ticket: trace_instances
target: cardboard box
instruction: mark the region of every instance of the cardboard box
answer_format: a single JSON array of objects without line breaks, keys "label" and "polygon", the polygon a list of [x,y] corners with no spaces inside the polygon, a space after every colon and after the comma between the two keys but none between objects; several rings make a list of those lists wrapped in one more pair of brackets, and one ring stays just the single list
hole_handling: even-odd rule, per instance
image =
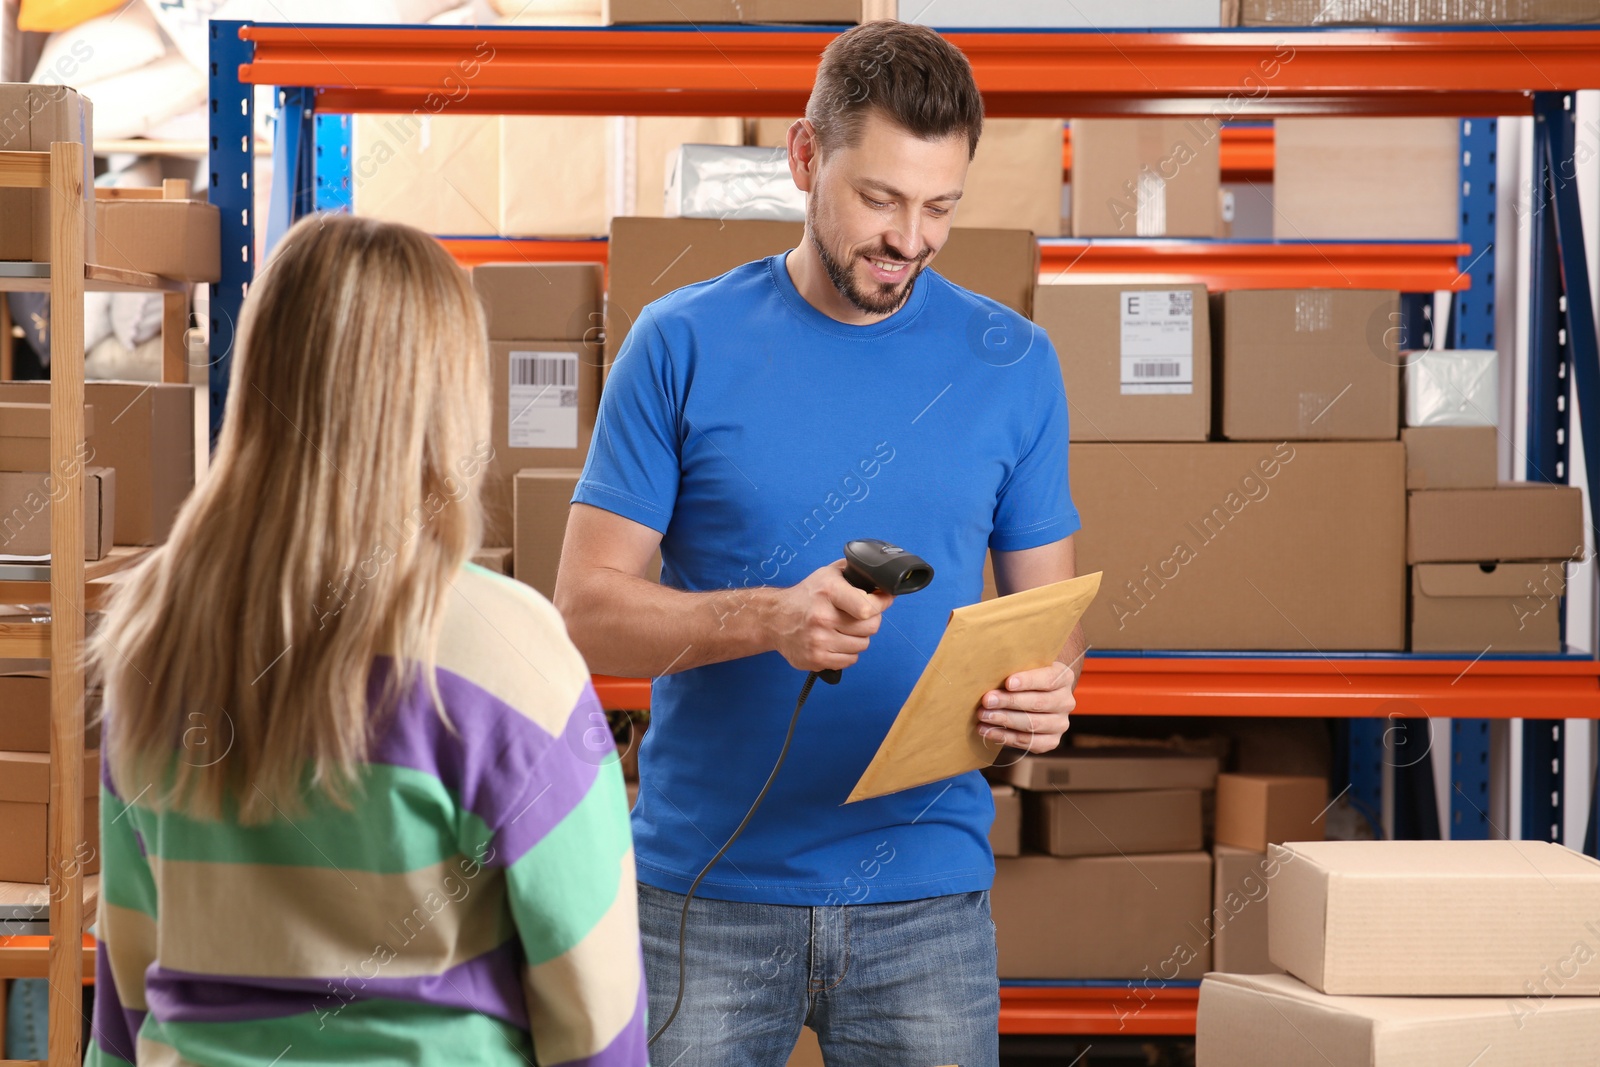
[{"label": "cardboard box", "polygon": [[1068,4],[1057,0],[1010,0],[1002,5],[989,0],[942,0],[937,4],[906,4],[900,13],[910,21],[943,29],[966,28],[1014,28],[1023,30],[1049,28],[1100,30],[1115,28],[1215,28],[1232,25],[1232,20],[1224,15],[1235,0],[1125,0],[1073,0]]},{"label": "cardboard box", "polygon": [[505,235],[601,236],[606,233],[613,210],[610,195],[616,139],[611,119],[601,116],[577,115],[500,115],[499,188],[498,230]]},{"label": "cardboard box", "polygon": [[1200,285],[1131,284],[1127,285],[1041,285],[1034,292],[1034,319],[1049,335],[1060,362],[1069,409],[1070,436],[1073,441],[1204,441],[1209,437],[1212,413],[1210,318],[1206,289]]},{"label": "cardboard box", "polygon": [[1494,427],[1408,427],[1401,430],[1401,438],[1405,446],[1407,468],[1406,489],[1441,489],[1494,488],[1497,483],[1498,455],[1498,430]]},{"label": "cardboard box", "polygon": [[992,787],[995,817],[988,837],[995,857],[1020,855],[1021,851],[1022,827],[1022,799],[1014,786],[995,783]]},{"label": "cardboard box", "polygon": [[603,21],[608,25],[637,24],[722,23],[815,23],[837,25],[862,22],[863,0],[602,0]]},{"label": "cardboard box", "polygon": [[1340,1067],[1480,1067],[1504,1065],[1581,1064],[1592,1058],[1595,1033],[1600,1032],[1600,1001],[1445,997],[1326,996],[1285,975],[1207,975],[1200,988],[1195,1047],[1197,1067],[1280,1067],[1287,1064],[1325,1064]]},{"label": "cardboard box", "polygon": [[630,200],[619,205],[619,214],[643,217],[663,217],[669,160],[683,144],[743,145],[745,120],[734,117],[641,116],[622,119],[628,132],[624,139],[626,158],[623,172],[634,174]]},{"label": "cardboard box", "polygon": [[1229,440],[1395,440],[1399,430],[1399,355],[1390,326],[1399,312],[1399,294],[1391,290],[1235,290],[1220,295],[1219,306],[1221,435]]},{"label": "cardboard box", "polygon": [[[614,360],[635,318],[647,304],[682,286],[717,277],[742,264],[795,248],[804,228],[798,223],[738,220],[616,218],[612,223],[606,314],[606,361]],[[956,227],[932,263],[935,270],[954,283],[989,297],[1031,318],[1033,290],[1038,276],[1038,245],[1031,233],[1018,230],[968,229]]]},{"label": "cardboard box", "polygon": [[1328,805],[1328,781],[1320,777],[1259,774],[1220,774],[1217,779],[1214,838],[1217,843],[1264,853],[1269,845],[1292,841],[1321,841],[1325,833],[1325,816]]},{"label": "cardboard box", "polygon": [[602,324],[603,269],[596,263],[489,263],[474,267],[471,279],[485,309],[490,341],[549,340],[598,341]]},{"label": "cardboard box", "polygon": [[[57,480],[45,472],[0,472],[0,556],[50,556],[51,504]],[[110,551],[116,511],[116,480],[114,468],[88,467],[83,470],[83,548],[85,560],[100,560]]]},{"label": "cardboard box", "polygon": [[1279,240],[1345,239],[1419,240],[1458,240],[1460,231],[1459,201],[1461,148],[1458,118],[1280,117],[1275,121],[1275,158],[1273,182],[1274,237]]},{"label": "cardboard box", "polygon": [[1268,915],[1270,960],[1318,991],[1331,994],[1525,997],[1538,988],[1539,998],[1600,994],[1600,920],[1600,862],[1554,843],[1531,841],[1325,841],[1272,846],[1273,857],[1285,862],[1274,881]]},{"label": "cardboard box", "polygon": [[[0,471],[47,471],[51,469],[50,444],[51,405],[47,401],[39,403],[0,402]],[[86,404],[84,408],[84,430],[86,437],[94,432],[94,406]]]},{"label": "cardboard box", "polygon": [[1219,139],[1217,128],[1199,119],[1136,118],[1132,119],[1072,119],[1071,220],[1074,237],[1213,237],[1222,235]]},{"label": "cardboard box", "polygon": [[1212,756],[1186,756],[1137,748],[1101,748],[1082,750],[1067,748],[1043,754],[1015,756],[1014,762],[994,765],[985,772],[990,780],[1007,783],[1024,790],[1090,792],[1129,790],[1207,789],[1214,787],[1220,762]]},{"label": "cardboard box", "polygon": [[1196,851],[1203,846],[1201,793],[1198,789],[1159,789],[1094,792],[1029,792],[1025,798],[1032,847],[1049,855],[1065,857]]},{"label": "cardboard box", "polygon": [[1526,482],[1504,483],[1493,489],[1427,490],[1408,493],[1408,563],[1463,562],[1544,561],[1582,558],[1584,542],[1582,490],[1576,487]]},{"label": "cardboard box", "polygon": [[1214,878],[1211,922],[1213,971],[1247,974],[1281,973],[1271,962],[1267,950],[1267,917],[1272,878],[1279,868],[1263,853],[1219,843],[1212,848]]},{"label": "cardboard box", "polygon": [[[37,673],[0,674],[0,751],[47,753],[50,749],[50,675],[46,671]],[[100,704],[100,691],[92,687],[86,693],[86,721],[97,714]],[[96,724],[88,727],[86,743],[90,748],[98,748],[100,727]]]},{"label": "cardboard box", "polygon": [[[1405,523],[1403,447],[1397,442],[1280,444],[1075,444],[1070,453],[1073,495],[1085,523],[1076,537],[1079,569],[1104,572],[1100,594],[1082,621],[1089,643],[1100,649],[1290,650],[1313,654],[1334,650],[1402,650],[1405,642]],[[1350,516],[1360,516],[1361,537],[1350,537]],[[1307,563],[1338,559],[1338,567]]]},{"label": "cardboard box", "polygon": [[[156,545],[165,541],[178,511],[195,484],[195,385],[143,382],[90,381],[85,384],[85,399],[100,411],[93,431],[88,436],[89,462],[115,469],[117,502],[113,543],[125,545]],[[0,383],[0,402],[48,403],[48,382]]]},{"label": "cardboard box", "polygon": [[[49,781],[49,753],[0,751],[0,881],[45,884],[49,870],[47,859]],[[100,779],[98,750],[86,751],[82,770],[84,807],[84,840],[78,853],[87,857],[82,868],[84,874],[95,874],[100,870],[98,800]]]},{"label": "cardboard box", "polygon": [[498,116],[463,115],[359,114],[352,117],[352,201],[355,214],[409,224],[434,235],[491,236],[498,232],[500,192],[500,128]]},{"label": "cardboard box", "polygon": [[[0,84],[0,151],[48,152],[53,141],[74,141],[83,145],[84,255],[86,263],[98,262],[94,218],[93,104],[88,97],[62,85]],[[0,188],[0,260],[50,261],[51,193],[44,189]]]},{"label": "cardboard box", "polygon": [[1565,589],[1565,562],[1542,563],[1420,564],[1411,568],[1411,650],[1416,651],[1468,652],[1562,652],[1560,601]]},{"label": "cardboard box", "polygon": [[98,260],[102,265],[146,272],[187,282],[216,282],[220,280],[220,213],[218,207],[199,200],[126,199],[98,199],[95,204]]},{"label": "cardboard box", "polygon": [[518,471],[514,480],[515,510],[515,539],[513,551],[513,574],[516,579],[534,587],[547,598],[553,599],[561,549],[571,500],[581,469],[561,470],[531,469]]},{"label": "cardboard box", "polygon": [[512,575],[512,550],[509,546],[496,548],[481,548],[472,555],[472,563],[481,566],[497,574]]},{"label": "cardboard box", "polygon": [[1240,26],[1434,25],[1543,25],[1584,24],[1600,21],[1600,12],[1590,0],[1240,0]]},{"label": "cardboard box", "polygon": [[[1197,979],[1209,969],[1211,946],[1203,934],[1211,893],[1211,858],[1204,851],[1145,855],[1066,858],[1030,855],[997,859],[990,909],[996,926],[999,976],[1003,979]],[[1142,1002],[1129,991],[1129,1011]]]}]

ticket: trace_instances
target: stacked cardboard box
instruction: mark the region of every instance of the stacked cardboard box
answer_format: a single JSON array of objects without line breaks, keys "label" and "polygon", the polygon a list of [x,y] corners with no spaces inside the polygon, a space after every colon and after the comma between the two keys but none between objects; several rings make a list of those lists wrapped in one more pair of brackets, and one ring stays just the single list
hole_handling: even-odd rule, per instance
[{"label": "stacked cardboard box", "polygon": [[882,0],[602,0],[603,21],[609,25],[635,24],[716,23],[738,24],[811,23],[838,25],[854,24],[880,17],[893,17],[893,9],[885,6]]},{"label": "stacked cardboard box", "polygon": [[1267,907],[1269,956],[1287,975],[1207,975],[1201,987],[1196,1033],[1198,1067],[1263,1067],[1306,1062],[1365,1064],[1369,1067],[1438,1067],[1467,1063],[1579,1063],[1591,1055],[1600,1019],[1600,922],[1593,909],[1600,896],[1600,862],[1558,845],[1532,841],[1312,842],[1273,846]]},{"label": "stacked cardboard box", "polygon": [[107,266],[136,270],[188,282],[217,282],[220,278],[220,211],[213,205],[197,199],[164,199],[145,197],[121,197],[112,195],[96,198],[94,221],[99,262]]},{"label": "stacked cardboard box", "polygon": [[[49,822],[49,753],[34,751],[0,751],[0,881],[42,884],[48,882],[47,833]],[[99,872],[98,795],[100,778],[99,751],[87,751],[82,769],[85,839],[65,862],[80,864],[83,875]]]},{"label": "stacked cardboard box", "polygon": [[[20,670],[16,673],[0,674],[0,751],[47,753],[50,747],[50,678],[48,670]],[[91,721],[95,718],[100,702],[100,690],[91,686],[86,692],[86,718]],[[99,747],[99,725],[90,725],[85,744],[90,748]]]},{"label": "stacked cardboard box", "polygon": [[1585,24],[1600,21],[1600,12],[1591,0],[1240,0],[1240,26],[1265,26],[1482,25],[1488,26]]},{"label": "stacked cardboard box", "polygon": [[1273,191],[1274,237],[1280,240],[1340,239],[1455,240],[1459,237],[1460,123],[1456,118],[1280,118],[1276,121]]},{"label": "stacked cardboard box", "polygon": [[[50,458],[50,404],[0,402],[0,556],[34,557],[50,555],[51,506],[59,491],[58,485],[69,469],[54,474]],[[111,549],[115,518],[115,471],[109,468],[84,466],[76,462],[82,474],[84,560],[99,560]],[[93,405],[86,405],[84,417],[86,436],[93,430],[94,415]]]},{"label": "stacked cardboard box", "polygon": [[1071,206],[1072,234],[1079,237],[1214,237],[1223,235],[1219,121],[1200,119],[1072,119]]},{"label": "stacked cardboard box", "polygon": [[[92,101],[76,91],[59,84],[0,84],[0,113],[6,117],[0,123],[0,151],[49,152],[52,142],[76,142],[85,147],[82,153],[84,210],[87,217],[93,219],[95,206]],[[0,260],[50,261],[51,191],[44,189],[0,188]],[[84,229],[84,257],[86,263],[97,263],[96,227],[87,224]]]}]

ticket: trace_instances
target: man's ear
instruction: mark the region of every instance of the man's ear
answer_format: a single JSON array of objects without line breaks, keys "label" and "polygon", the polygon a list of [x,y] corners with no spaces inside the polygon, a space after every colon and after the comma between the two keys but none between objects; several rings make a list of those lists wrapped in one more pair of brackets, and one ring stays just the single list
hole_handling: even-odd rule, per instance
[{"label": "man's ear", "polygon": [[795,184],[803,192],[808,193],[812,191],[819,154],[814,128],[808,119],[802,118],[793,123],[787,131],[788,164]]}]

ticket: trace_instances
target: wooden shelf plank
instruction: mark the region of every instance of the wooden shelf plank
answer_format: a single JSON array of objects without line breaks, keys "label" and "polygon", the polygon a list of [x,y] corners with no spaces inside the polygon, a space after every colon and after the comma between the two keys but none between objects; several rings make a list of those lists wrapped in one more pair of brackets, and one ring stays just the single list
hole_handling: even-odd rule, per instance
[{"label": "wooden shelf plank", "polygon": [[36,623],[0,622],[0,661],[11,659],[48,659],[50,655],[50,623]]},{"label": "wooden shelf plank", "polygon": [[50,157],[48,152],[25,151],[0,151],[0,188],[48,188],[50,168]]},{"label": "wooden shelf plank", "polygon": [[[185,292],[187,283],[138,271],[95,264],[85,264],[84,290],[100,292]],[[51,287],[50,263],[5,261],[0,263],[0,292],[49,292]]]},{"label": "wooden shelf plank", "polygon": [[[50,565],[47,561],[39,563],[0,563],[0,601],[8,603],[33,603],[28,599],[17,596],[16,584],[48,583],[50,579]],[[127,546],[117,545],[99,560],[83,562],[85,580],[92,582],[106,578],[136,563],[152,550],[150,546]]]}]

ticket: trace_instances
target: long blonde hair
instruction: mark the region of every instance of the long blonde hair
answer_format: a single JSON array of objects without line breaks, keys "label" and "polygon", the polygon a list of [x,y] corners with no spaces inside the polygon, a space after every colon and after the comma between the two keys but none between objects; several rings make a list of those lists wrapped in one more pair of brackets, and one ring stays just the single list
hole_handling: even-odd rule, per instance
[{"label": "long blonde hair", "polygon": [[[368,751],[374,719],[421,676],[442,714],[433,666],[444,597],[459,567],[480,542],[478,482],[490,453],[486,330],[483,312],[464,273],[435,240],[410,227],[344,215],[305,218],[287,233],[248,292],[239,325],[225,416],[211,472],[180,511],[170,538],[118,586],[88,653],[105,684],[106,740],[113,778],[124,798],[150,785],[142,804],[175,805],[200,818],[230,811],[244,823],[295,813],[308,787],[343,802]],[[374,709],[368,691],[376,656],[395,659]]]}]

